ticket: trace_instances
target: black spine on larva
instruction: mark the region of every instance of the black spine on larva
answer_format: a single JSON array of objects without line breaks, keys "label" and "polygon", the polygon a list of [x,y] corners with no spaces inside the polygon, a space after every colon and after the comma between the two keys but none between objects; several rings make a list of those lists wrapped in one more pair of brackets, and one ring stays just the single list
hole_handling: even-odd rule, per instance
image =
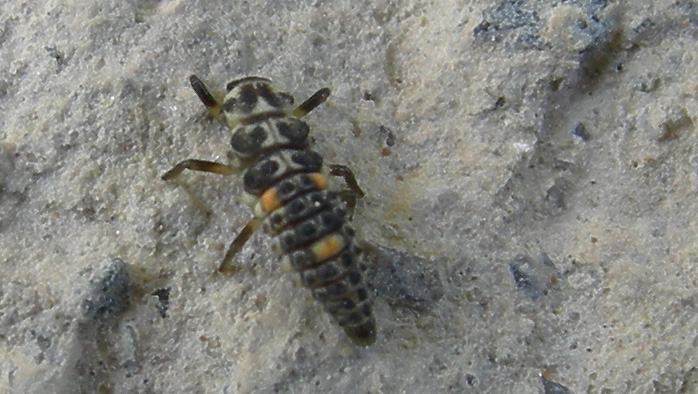
[{"label": "black spine on larva", "polygon": [[[277,237],[276,241],[282,254],[286,255],[292,266],[300,275],[303,285],[312,291],[313,296],[342,328],[350,339],[359,346],[368,346],[376,340],[376,329],[368,290],[363,278],[363,265],[359,263],[360,251],[354,240],[354,231],[348,223],[349,218],[343,203],[336,194],[315,183],[308,174],[321,172],[323,162],[321,156],[308,148],[308,127],[304,122],[293,117],[271,117],[257,116],[252,120],[248,119],[235,132],[231,141],[234,153],[248,165],[243,176],[245,192],[259,196],[271,187],[275,188],[277,200],[281,206],[267,216],[265,227]],[[329,237],[340,237],[342,246],[335,250],[330,247],[331,253],[318,256],[312,248]],[[269,104],[275,103],[272,93],[259,86],[256,91]],[[248,91],[240,98],[252,107],[254,101]]]}]

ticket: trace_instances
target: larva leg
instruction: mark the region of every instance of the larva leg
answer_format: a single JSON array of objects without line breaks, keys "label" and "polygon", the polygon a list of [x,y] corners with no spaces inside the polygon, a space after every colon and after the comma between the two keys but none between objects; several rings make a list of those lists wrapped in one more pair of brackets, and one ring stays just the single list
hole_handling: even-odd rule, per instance
[{"label": "larva leg", "polygon": [[353,217],[354,208],[358,199],[362,198],[366,195],[359,186],[354,174],[347,166],[341,165],[328,165],[331,175],[343,177],[348,188],[343,190],[337,191],[336,194],[337,198],[345,204],[348,209],[350,218]]},{"label": "larva leg", "polygon": [[162,179],[168,181],[173,181],[186,169],[197,171],[212,173],[223,175],[231,175],[235,174],[234,169],[227,165],[215,162],[193,159],[188,159],[179,163],[174,167],[162,176]]},{"label": "larva leg", "polygon": [[190,84],[203,104],[205,105],[212,117],[216,117],[220,114],[221,110],[220,104],[213,95],[203,82],[195,75],[191,75],[189,78]]},{"label": "larva leg", "polygon": [[293,116],[300,118],[304,116],[310,112],[325,101],[326,101],[329,96],[331,92],[329,88],[322,88],[315,93],[296,108],[294,110],[292,113]]},{"label": "larva leg", "polygon": [[342,165],[338,165],[334,164],[329,166],[330,174],[334,176],[342,176],[350,190],[355,193],[357,198],[362,198],[366,195],[359,186],[357,182],[356,178],[354,174],[348,166]]},{"label": "larva leg", "polygon": [[357,200],[359,197],[354,191],[347,189],[335,192],[336,196],[340,201],[344,203],[347,208],[348,208],[349,218],[353,218],[353,215]]},{"label": "larva leg", "polygon": [[237,268],[231,263],[236,254],[241,250],[244,245],[251,237],[262,222],[262,219],[258,218],[252,218],[243,228],[230,245],[218,270],[220,272],[226,274],[233,273]]},{"label": "larva leg", "polygon": [[210,215],[210,210],[205,203],[194,194],[185,183],[178,180],[179,175],[186,169],[224,175],[231,175],[236,172],[230,167],[224,164],[202,160],[188,159],[179,163],[161,177],[163,180],[171,182],[181,187],[191,199],[193,203],[202,214],[207,217]]}]

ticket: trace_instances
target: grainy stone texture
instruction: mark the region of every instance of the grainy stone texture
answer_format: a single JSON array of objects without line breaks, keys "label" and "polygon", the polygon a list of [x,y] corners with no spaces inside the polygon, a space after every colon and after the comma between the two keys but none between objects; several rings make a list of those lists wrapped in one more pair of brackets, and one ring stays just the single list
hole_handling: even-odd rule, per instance
[{"label": "grainy stone texture", "polygon": [[[7,0],[0,9],[0,393],[428,393],[688,393],[696,391],[698,360],[698,197],[698,2],[689,0],[615,2],[599,0],[283,2],[159,1],[30,2]],[[213,212],[206,218],[182,189],[161,181],[160,176],[185,157],[226,161],[229,135],[225,126],[204,119],[204,109],[186,82],[191,72],[220,89],[231,79],[250,74],[269,77],[302,100],[324,85],[333,88],[330,100],[307,117],[319,152],[330,162],[351,166],[368,195],[358,204],[354,221],[362,236],[384,249],[374,263],[378,341],[368,349],[355,349],[292,276],[281,272],[263,234],[255,235],[239,256],[237,271],[229,277],[215,272],[228,244],[251,214],[236,198],[242,189],[240,179],[188,173],[182,178]],[[104,288],[116,307],[107,320],[85,313],[86,295],[116,271],[106,263],[116,256],[128,265],[122,288]]]}]

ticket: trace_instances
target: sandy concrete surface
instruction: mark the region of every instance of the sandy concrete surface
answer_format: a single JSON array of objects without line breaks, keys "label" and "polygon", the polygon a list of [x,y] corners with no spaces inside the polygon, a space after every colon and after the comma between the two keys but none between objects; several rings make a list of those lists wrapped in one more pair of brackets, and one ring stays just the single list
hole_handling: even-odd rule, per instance
[{"label": "sandy concrete surface", "polygon": [[[693,393],[698,391],[698,242],[698,72],[698,2],[693,0],[389,1],[66,1],[32,2],[6,0],[0,10],[0,393]],[[292,274],[282,272],[264,234],[255,235],[238,256],[236,270],[227,276],[215,272],[229,243],[252,214],[238,199],[243,187],[239,178],[187,172],[182,179],[211,212],[207,217],[182,189],[159,179],[174,164],[188,158],[227,161],[230,131],[209,119],[187,80],[193,72],[215,89],[242,75],[267,76],[301,100],[327,85],[334,94],[307,117],[316,148],[328,162],[350,165],[367,195],[357,206],[353,221],[362,238],[380,248],[369,260],[379,329],[377,342],[369,348],[355,348]]]}]

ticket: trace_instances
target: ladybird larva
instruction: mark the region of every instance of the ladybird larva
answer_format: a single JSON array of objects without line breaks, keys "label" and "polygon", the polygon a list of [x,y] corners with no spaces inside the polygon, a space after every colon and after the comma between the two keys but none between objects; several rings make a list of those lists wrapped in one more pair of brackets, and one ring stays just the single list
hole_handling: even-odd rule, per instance
[{"label": "ladybird larva", "polygon": [[[299,273],[303,285],[343,329],[352,342],[359,346],[370,346],[376,340],[376,326],[369,295],[363,273],[365,266],[360,263],[361,251],[356,242],[349,212],[357,198],[364,197],[350,168],[340,165],[325,165],[321,156],[310,148],[309,127],[301,118],[323,103],[331,95],[328,88],[321,89],[296,107],[293,96],[272,86],[270,79],[251,76],[231,81],[226,88],[227,92],[222,101],[218,100],[198,77],[191,75],[190,84],[211,115],[222,119],[232,130],[231,143],[234,159],[231,165],[195,159],[184,160],[162,176],[164,180],[172,181],[186,169],[226,175],[241,174],[245,191],[242,199],[251,206],[255,217],[243,228],[228,249],[219,270],[224,272],[232,259],[260,225],[273,238],[272,249],[281,256],[282,264]],[[328,174],[343,177],[349,189],[341,191],[330,191]]]}]

